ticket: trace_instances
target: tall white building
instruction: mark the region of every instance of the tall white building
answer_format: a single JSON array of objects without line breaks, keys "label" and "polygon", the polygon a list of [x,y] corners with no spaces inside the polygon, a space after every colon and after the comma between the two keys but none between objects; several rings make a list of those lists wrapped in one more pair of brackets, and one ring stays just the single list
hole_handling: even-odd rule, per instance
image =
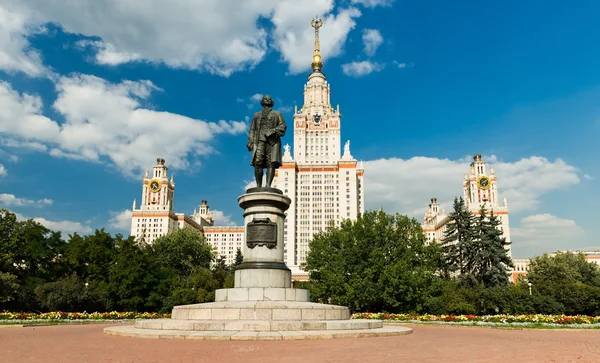
[{"label": "tall white building", "polygon": [[[507,242],[511,242],[509,221],[508,216],[509,212],[506,197],[500,205],[498,193],[497,180],[493,166],[490,166],[489,175],[487,172],[486,162],[482,160],[482,154],[477,154],[473,156],[473,161],[470,165],[470,174],[464,174],[463,189],[463,198],[468,209],[475,215],[479,215],[479,211],[482,205],[486,206],[488,214],[492,212],[501,219],[501,227]],[[440,241],[444,234],[447,224],[450,220],[438,203],[436,198],[432,198],[424,217],[423,230],[429,242],[435,240]],[[507,247],[509,256],[512,256],[510,243]]]},{"label": "tall white building", "polygon": [[283,164],[277,171],[273,186],[283,191],[292,201],[286,215],[284,241],[284,259],[295,277],[303,276],[299,266],[305,262],[309,249],[309,244],[313,235],[326,229],[330,222],[339,225],[342,219],[355,219],[364,212],[364,186],[363,181],[364,169],[350,153],[350,141],[346,142],[342,153],[341,144],[341,115],[339,105],[334,109],[331,105],[331,88],[322,69],[319,41],[319,29],[322,24],[321,19],[315,19],[312,24],[315,29],[315,41],[312,70],[304,87],[304,104],[300,110],[296,108],[293,118],[294,144],[292,153],[288,144],[284,146]]}]

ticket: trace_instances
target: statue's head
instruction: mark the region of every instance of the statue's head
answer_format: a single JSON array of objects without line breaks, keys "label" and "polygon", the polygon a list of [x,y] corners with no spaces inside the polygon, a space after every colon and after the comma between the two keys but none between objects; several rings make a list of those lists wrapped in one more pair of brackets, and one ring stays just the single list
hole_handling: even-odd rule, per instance
[{"label": "statue's head", "polygon": [[270,95],[266,94],[267,95],[264,95],[260,103],[262,107],[272,107],[274,106],[274,102]]}]

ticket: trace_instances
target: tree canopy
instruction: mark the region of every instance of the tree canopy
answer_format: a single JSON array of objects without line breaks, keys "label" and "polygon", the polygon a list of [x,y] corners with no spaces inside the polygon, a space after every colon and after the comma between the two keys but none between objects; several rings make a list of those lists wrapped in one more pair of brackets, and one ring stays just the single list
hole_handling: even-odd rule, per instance
[{"label": "tree canopy", "polygon": [[381,211],[377,212],[370,211],[363,214],[356,221],[344,220],[339,228],[331,228],[326,231],[316,235],[310,243],[310,249],[305,267],[310,276],[312,293],[316,300],[348,306],[352,311],[422,311],[424,303],[430,295],[436,294],[440,284],[439,278],[435,274],[440,252],[436,245],[427,245],[420,225],[416,220],[400,215],[389,215]]}]

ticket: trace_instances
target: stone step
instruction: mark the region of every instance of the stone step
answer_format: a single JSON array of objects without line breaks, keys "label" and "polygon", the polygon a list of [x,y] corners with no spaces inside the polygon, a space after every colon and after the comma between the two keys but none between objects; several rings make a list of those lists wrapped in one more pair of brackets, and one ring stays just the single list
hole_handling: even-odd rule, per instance
[{"label": "stone step", "polygon": [[121,326],[110,327],[104,328],[104,333],[111,335],[141,338],[156,339],[214,340],[282,340],[325,339],[352,338],[379,337],[385,337],[403,335],[412,333],[412,328],[397,326],[387,326],[373,329],[341,330],[319,330],[297,331],[271,331],[267,332],[251,331],[215,331],[169,330],[139,329],[133,326]]},{"label": "stone step", "polygon": [[304,289],[284,288],[239,288],[219,289],[215,291],[215,302],[234,301],[287,301],[310,302],[310,292]]},{"label": "stone step", "polygon": [[304,331],[327,330],[355,330],[374,329],[381,328],[384,324],[379,320],[325,320],[303,321],[290,320],[282,321],[244,320],[184,320],[162,319],[152,320],[137,320],[134,326],[139,329],[168,330],[195,331]]},{"label": "stone step", "polygon": [[266,301],[250,302],[246,301],[244,302],[221,302],[187,305],[174,307],[172,311],[172,319],[177,320],[254,320],[277,321],[335,320],[344,320],[350,318],[350,313],[348,308],[342,306],[303,302],[277,301]]}]

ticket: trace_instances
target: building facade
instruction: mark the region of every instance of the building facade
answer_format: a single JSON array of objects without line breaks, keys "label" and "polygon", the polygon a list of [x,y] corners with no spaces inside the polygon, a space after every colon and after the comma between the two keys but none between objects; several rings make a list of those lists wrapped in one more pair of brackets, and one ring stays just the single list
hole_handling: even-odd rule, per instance
[{"label": "building facade", "polygon": [[319,40],[319,29],[322,24],[321,20],[317,19],[312,22],[315,32],[315,41],[312,70],[304,87],[304,103],[300,109],[296,108],[293,117],[293,130],[294,138],[293,153],[289,145],[284,146],[283,164],[277,171],[273,186],[283,191],[292,201],[286,215],[284,238],[284,258],[287,265],[291,269],[294,278],[302,279],[303,273],[300,267],[306,260],[309,249],[309,244],[314,234],[327,229],[330,224],[337,225],[344,219],[355,219],[364,212],[364,168],[351,154],[349,140],[345,144],[342,152],[341,117],[339,105],[334,109],[331,105],[331,88],[322,69]]},{"label": "building facade", "polygon": [[[470,174],[464,174],[463,189],[463,196],[467,209],[475,215],[479,215],[479,211],[481,206],[485,205],[488,215],[492,212],[500,218],[503,235],[509,244],[506,246],[509,256],[512,257],[509,219],[508,217],[509,211],[506,198],[500,204],[497,183],[494,167],[490,165],[489,175],[488,172],[486,162],[482,160],[482,154],[477,154],[473,156],[473,161],[470,165]],[[432,198],[424,217],[424,221],[422,227],[428,242],[435,240],[440,241],[443,236],[450,218],[439,205],[436,198]]]},{"label": "building facade", "polygon": [[173,175],[168,176],[168,169],[163,158],[158,158],[157,163],[153,168],[151,176],[147,169],[142,184],[142,193],[141,202],[138,209],[134,198],[132,209],[132,216],[131,235],[135,237],[138,241],[148,244],[152,244],[156,238],[160,237],[170,232],[180,228],[193,228],[201,231],[201,225],[189,217],[182,213],[176,213],[174,210],[174,201],[175,185]]}]

